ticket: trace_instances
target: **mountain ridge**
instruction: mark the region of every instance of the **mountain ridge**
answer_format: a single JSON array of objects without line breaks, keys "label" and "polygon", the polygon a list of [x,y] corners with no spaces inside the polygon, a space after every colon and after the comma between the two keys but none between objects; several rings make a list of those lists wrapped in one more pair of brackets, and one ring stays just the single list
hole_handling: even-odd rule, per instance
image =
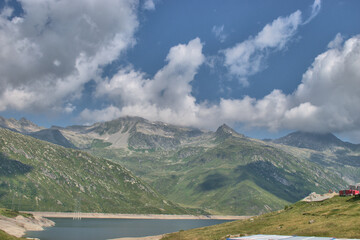
[{"label": "mountain ridge", "polygon": [[[95,156],[104,158],[120,164],[131,170],[136,176],[140,176],[155,189],[172,201],[185,205],[204,209],[209,212],[217,214],[256,214],[281,208],[282,206],[298,200],[313,191],[325,191],[341,188],[354,181],[360,176],[360,166],[357,159],[359,154],[350,149],[342,147],[336,147],[330,151],[293,147],[273,142],[267,142],[250,138],[238,133],[226,124],[221,125],[215,132],[151,121],[142,118],[132,117],[125,117],[106,122],[97,123],[87,126],[52,127],[60,131],[62,135],[78,148],[82,149]],[[335,142],[338,146],[342,141],[333,139],[330,143]],[[246,195],[251,192],[251,199]],[[244,203],[240,207],[239,202]],[[301,142],[307,141],[297,139]]]},{"label": "mountain ridge", "polygon": [[191,212],[165,199],[152,188],[119,164],[103,159],[95,157],[85,152],[59,146],[5,129],[0,127],[0,206],[16,210],[43,211],[71,211],[121,213],[154,213],[183,214]]},{"label": "mountain ridge", "polygon": [[273,142],[292,146],[301,148],[305,148],[322,151],[332,147],[345,147],[345,143],[335,136],[334,134],[330,133],[313,133],[297,131],[289,134],[285,136],[275,140]]},{"label": "mountain ridge", "polygon": [[44,129],[44,127],[41,127],[23,117],[19,120],[17,120],[13,118],[6,119],[6,118],[0,116],[0,127],[6,128],[17,132],[24,133],[29,133],[39,131]]},{"label": "mountain ridge", "polygon": [[[65,130],[75,131],[81,133],[97,132],[100,135],[109,134],[113,134],[121,130],[124,132],[131,129],[131,127],[135,127],[137,123],[159,126],[163,128],[171,129],[175,128],[182,129],[193,134],[210,133],[221,135],[221,134],[234,135],[241,137],[246,137],[226,124],[225,123],[218,127],[215,131],[201,130],[197,128],[175,125],[159,121],[150,121],[144,118],[135,116],[128,116],[120,117],[110,121],[98,122],[91,125],[72,125],[64,127],[58,126],[52,126],[48,128],[41,127],[23,117],[18,120],[11,118],[7,119],[0,116],[0,127],[7,128],[11,130],[26,134],[40,131],[46,129],[56,129],[61,132]],[[350,142],[346,142],[340,139],[330,132],[326,133],[315,133],[300,131],[294,131],[284,136],[274,140],[268,139],[262,139],[266,142],[272,142],[297,147],[318,150],[322,150],[328,146],[342,146],[352,148],[360,147],[360,144],[355,144]],[[327,146],[318,148],[310,143],[306,143],[307,140],[316,140]],[[127,125],[123,123],[129,123],[134,126]]]}]

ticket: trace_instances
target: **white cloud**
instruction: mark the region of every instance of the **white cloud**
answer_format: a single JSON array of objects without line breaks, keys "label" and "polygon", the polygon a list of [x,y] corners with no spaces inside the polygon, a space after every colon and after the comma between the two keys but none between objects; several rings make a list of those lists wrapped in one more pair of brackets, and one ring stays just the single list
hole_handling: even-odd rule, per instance
[{"label": "white cloud", "polygon": [[[79,117],[79,119],[83,121],[85,120],[86,124],[91,124],[95,122],[99,122],[108,121],[115,119],[121,116],[121,114],[120,110],[116,107],[112,105],[100,110],[95,110],[89,111],[91,110],[86,109],[82,111]],[[86,122],[87,119],[90,122]]]},{"label": "white cloud", "polygon": [[158,120],[176,124],[213,129],[225,122],[229,124],[239,123],[247,127],[264,127],[272,131],[283,129],[293,129],[306,131],[325,132],[332,131],[337,133],[355,131],[359,131],[360,121],[360,113],[357,105],[360,101],[360,35],[349,39],[343,44],[338,44],[316,57],[311,67],[304,73],[301,84],[292,94],[287,95],[279,90],[274,90],[262,99],[257,99],[246,96],[240,99],[221,99],[218,104],[198,103],[191,93],[191,83],[200,65],[204,63],[204,57],[201,52],[202,45],[199,39],[194,39],[186,45],[179,45],[172,48],[167,57],[168,63],[151,78],[146,78],[146,74],[130,69],[124,69],[112,78],[98,87],[98,96],[109,96],[115,104],[102,110],[85,110],[80,116],[86,121],[101,119],[109,120],[116,116],[123,116],[127,115],[140,116],[152,120]]},{"label": "white cloud", "polygon": [[[257,73],[263,70],[268,66],[266,61],[269,53],[285,49],[286,45],[289,43],[296,33],[300,25],[303,25],[308,23],[317,16],[321,8],[321,0],[315,0],[311,8],[311,15],[307,20],[303,21],[302,18],[302,14],[299,10],[286,17],[280,17],[276,19],[271,23],[266,25],[255,37],[250,37],[246,40],[237,44],[233,47],[221,51],[225,57],[224,65],[226,66],[231,74],[236,77],[243,86],[249,86],[248,77]],[[221,36],[222,31],[222,27],[213,29],[213,32],[217,35]]]},{"label": "white cloud", "polygon": [[225,60],[224,64],[228,68],[230,73],[238,77],[243,85],[248,85],[247,77],[255,74],[264,69],[266,66],[265,60],[270,49],[274,51],[282,50],[295,34],[299,25],[302,23],[300,11],[296,11],[287,17],[280,17],[274,20],[271,24],[267,24],[255,37],[252,37],[234,46],[234,47],[223,50]]},{"label": "white cloud", "polygon": [[13,14],[11,8],[4,8],[0,15],[0,110],[12,109],[34,111],[45,111],[52,110],[69,112],[69,108],[66,102],[80,96],[84,84],[92,79],[98,80],[101,72],[101,67],[113,61],[126,49],[135,43],[133,36],[138,24],[136,12],[137,6],[137,1],[128,0],[120,1],[107,0],[103,1],[69,1],[41,0],[37,1],[27,0],[19,0],[24,10],[24,15],[20,17],[7,18]]},{"label": "white cloud", "polygon": [[224,32],[224,25],[218,26],[215,25],[214,27],[213,25],[212,32],[218,40],[222,43],[226,40],[227,36]]},{"label": "white cloud", "polygon": [[[343,45],[335,44],[334,47],[316,57],[315,61],[303,76],[302,82],[294,93],[294,98],[300,102],[311,102],[311,104],[318,107],[320,112],[319,116],[316,120],[320,122],[316,125],[321,125],[319,129],[311,129],[309,130],[336,131],[343,131],[357,128],[360,124],[360,113],[356,104],[360,102],[360,36],[358,35],[347,40]],[[337,34],[335,41],[340,37]]]},{"label": "white cloud", "polygon": [[275,90],[270,94],[261,99],[254,99],[247,97],[236,100],[222,100],[219,107],[223,111],[221,116],[225,116],[224,121],[228,121],[241,123],[249,127],[265,127],[270,130],[289,129],[318,132],[340,132],[358,131],[360,124],[360,113],[357,105],[360,101],[360,35],[350,38],[342,45],[340,40],[341,36],[338,34],[328,47],[333,47],[316,57],[312,65],[304,74],[301,83],[293,93],[289,95],[285,95],[280,90]]},{"label": "white cloud", "polygon": [[[186,44],[181,44],[171,48],[166,58],[167,63],[163,68],[158,71],[152,79],[145,78],[145,74],[134,70],[130,68],[121,70],[110,80],[100,83],[97,89],[97,96],[107,96],[113,100],[119,108],[121,115],[126,115],[141,116],[153,120],[162,120],[168,122],[175,122],[179,124],[193,124],[197,117],[192,114],[197,112],[198,107],[195,102],[196,100],[191,94],[192,89],[190,83],[194,78],[200,65],[204,63],[205,59],[202,53],[202,42],[197,38]],[[86,114],[81,114],[81,117],[89,122],[90,110],[86,110]]]},{"label": "white cloud", "polygon": [[[198,38],[171,48],[167,56],[165,66],[151,77],[130,67],[122,69],[110,79],[101,79],[101,67],[115,60],[125,50],[135,44],[134,36],[138,23],[136,13],[137,1],[82,1],[20,0],[26,14],[22,17],[14,17],[9,20],[13,13],[10,8],[3,9],[0,16],[0,112],[8,109],[38,111],[51,109],[59,112],[70,113],[76,109],[71,100],[80,97],[84,84],[93,78],[97,82],[96,97],[107,98],[112,104],[102,109],[93,110],[85,109],[78,117],[86,122],[104,121],[127,115],[134,115],[181,125],[189,125],[204,128],[215,128],[225,122],[231,124],[240,123],[249,127],[264,127],[275,131],[279,129],[294,129],[310,131],[324,131],[344,132],[359,131],[360,115],[357,104],[360,100],[360,36],[355,36],[344,42],[343,37],[339,34],[330,42],[326,51],[315,58],[311,67],[304,73],[301,84],[292,94],[287,95],[279,90],[274,90],[262,99],[257,99],[246,96],[240,99],[220,99],[219,103],[198,102],[192,93],[191,84],[201,65],[205,63],[205,58],[202,52],[203,45]],[[281,17],[266,25],[255,37],[251,37],[231,48],[224,50],[225,66],[246,85],[247,77],[260,71],[266,66],[266,58],[269,51],[284,50],[302,22],[300,10],[286,17]],[[315,1],[313,7],[314,17],[320,10],[320,1]]]},{"label": "white cloud", "polygon": [[319,14],[321,7],[321,0],[315,0],[311,8],[311,13],[310,17],[302,24],[306,24],[308,23],[312,20]]},{"label": "white cloud", "polygon": [[343,36],[339,33],[338,33],[334,39],[328,44],[328,48],[340,48],[344,40]]},{"label": "white cloud", "polygon": [[155,4],[153,0],[145,0],[144,5],[143,3],[143,8],[146,10],[155,10]]}]

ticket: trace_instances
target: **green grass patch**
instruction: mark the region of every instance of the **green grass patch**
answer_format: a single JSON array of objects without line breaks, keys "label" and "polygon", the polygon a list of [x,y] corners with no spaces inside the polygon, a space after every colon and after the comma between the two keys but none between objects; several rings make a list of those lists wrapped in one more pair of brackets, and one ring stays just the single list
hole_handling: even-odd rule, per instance
[{"label": "green grass patch", "polygon": [[104,142],[104,141],[99,139],[95,139],[92,141],[91,148],[105,148],[112,145],[112,143],[108,142]]},{"label": "green grass patch", "polygon": [[27,238],[19,238],[12,236],[1,230],[0,231],[0,239],[3,240],[17,240],[22,239],[20,240],[24,239],[24,240]]},{"label": "green grass patch", "polygon": [[322,202],[314,202],[310,203],[302,202],[298,202],[287,207],[286,209],[254,217],[246,220],[230,222],[217,225],[169,234],[162,238],[162,240],[171,240],[180,239],[205,240],[224,240],[231,235],[241,236],[257,234],[270,234],[287,235],[310,236],[345,238],[360,238],[360,233],[358,230],[358,216],[360,212],[360,201],[351,197],[336,197]]},{"label": "green grass patch", "polygon": [[20,213],[20,212],[7,209],[3,208],[0,208],[0,215],[3,216],[10,218],[14,218],[20,215],[28,218],[32,218],[33,216],[32,214],[24,213]]}]

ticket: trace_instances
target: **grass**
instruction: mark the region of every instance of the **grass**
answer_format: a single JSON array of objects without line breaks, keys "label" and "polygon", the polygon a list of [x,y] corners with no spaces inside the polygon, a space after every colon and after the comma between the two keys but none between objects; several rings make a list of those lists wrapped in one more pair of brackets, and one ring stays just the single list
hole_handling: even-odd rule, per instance
[{"label": "grass", "polygon": [[27,239],[25,238],[19,238],[12,236],[1,230],[0,231],[0,239],[3,240],[12,240]]},{"label": "grass", "polygon": [[321,202],[305,203],[307,202],[298,202],[292,205],[286,207],[286,209],[254,217],[247,220],[237,221],[196,229],[169,234],[162,238],[162,240],[190,239],[195,240],[223,240],[232,235],[242,236],[256,234],[270,234],[287,235],[310,236],[345,238],[360,238],[360,233],[358,229],[358,222],[360,215],[360,198],[348,197],[334,197],[334,198]]},{"label": "grass", "polygon": [[102,140],[98,139],[95,139],[92,141],[91,148],[105,148],[112,145],[112,143],[106,142]]},{"label": "grass", "polygon": [[[129,153],[115,149],[90,149],[92,154],[120,163],[142,178],[161,194],[170,200],[179,204],[203,209],[212,214],[239,215],[253,215],[281,209],[286,205],[295,202],[313,192],[322,192],[332,189],[337,189],[345,183],[338,176],[331,173],[325,173],[323,169],[317,165],[294,157],[278,149],[240,138],[227,138],[208,147],[185,146],[177,149],[160,151],[161,150],[147,152],[143,149]],[[129,147],[130,151],[134,149]]]},{"label": "grass", "polygon": [[24,213],[20,213],[20,212],[7,209],[4,208],[0,208],[0,215],[3,216],[10,218],[14,218],[20,215],[24,217],[31,218],[34,216],[31,214]]}]

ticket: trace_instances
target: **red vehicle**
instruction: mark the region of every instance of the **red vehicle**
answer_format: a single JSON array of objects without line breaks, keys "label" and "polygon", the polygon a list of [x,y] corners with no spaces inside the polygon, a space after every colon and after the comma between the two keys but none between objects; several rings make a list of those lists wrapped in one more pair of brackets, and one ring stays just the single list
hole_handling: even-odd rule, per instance
[{"label": "red vehicle", "polygon": [[344,190],[340,190],[339,193],[340,196],[360,196],[360,186],[357,186],[351,185],[350,184],[349,189]]}]

